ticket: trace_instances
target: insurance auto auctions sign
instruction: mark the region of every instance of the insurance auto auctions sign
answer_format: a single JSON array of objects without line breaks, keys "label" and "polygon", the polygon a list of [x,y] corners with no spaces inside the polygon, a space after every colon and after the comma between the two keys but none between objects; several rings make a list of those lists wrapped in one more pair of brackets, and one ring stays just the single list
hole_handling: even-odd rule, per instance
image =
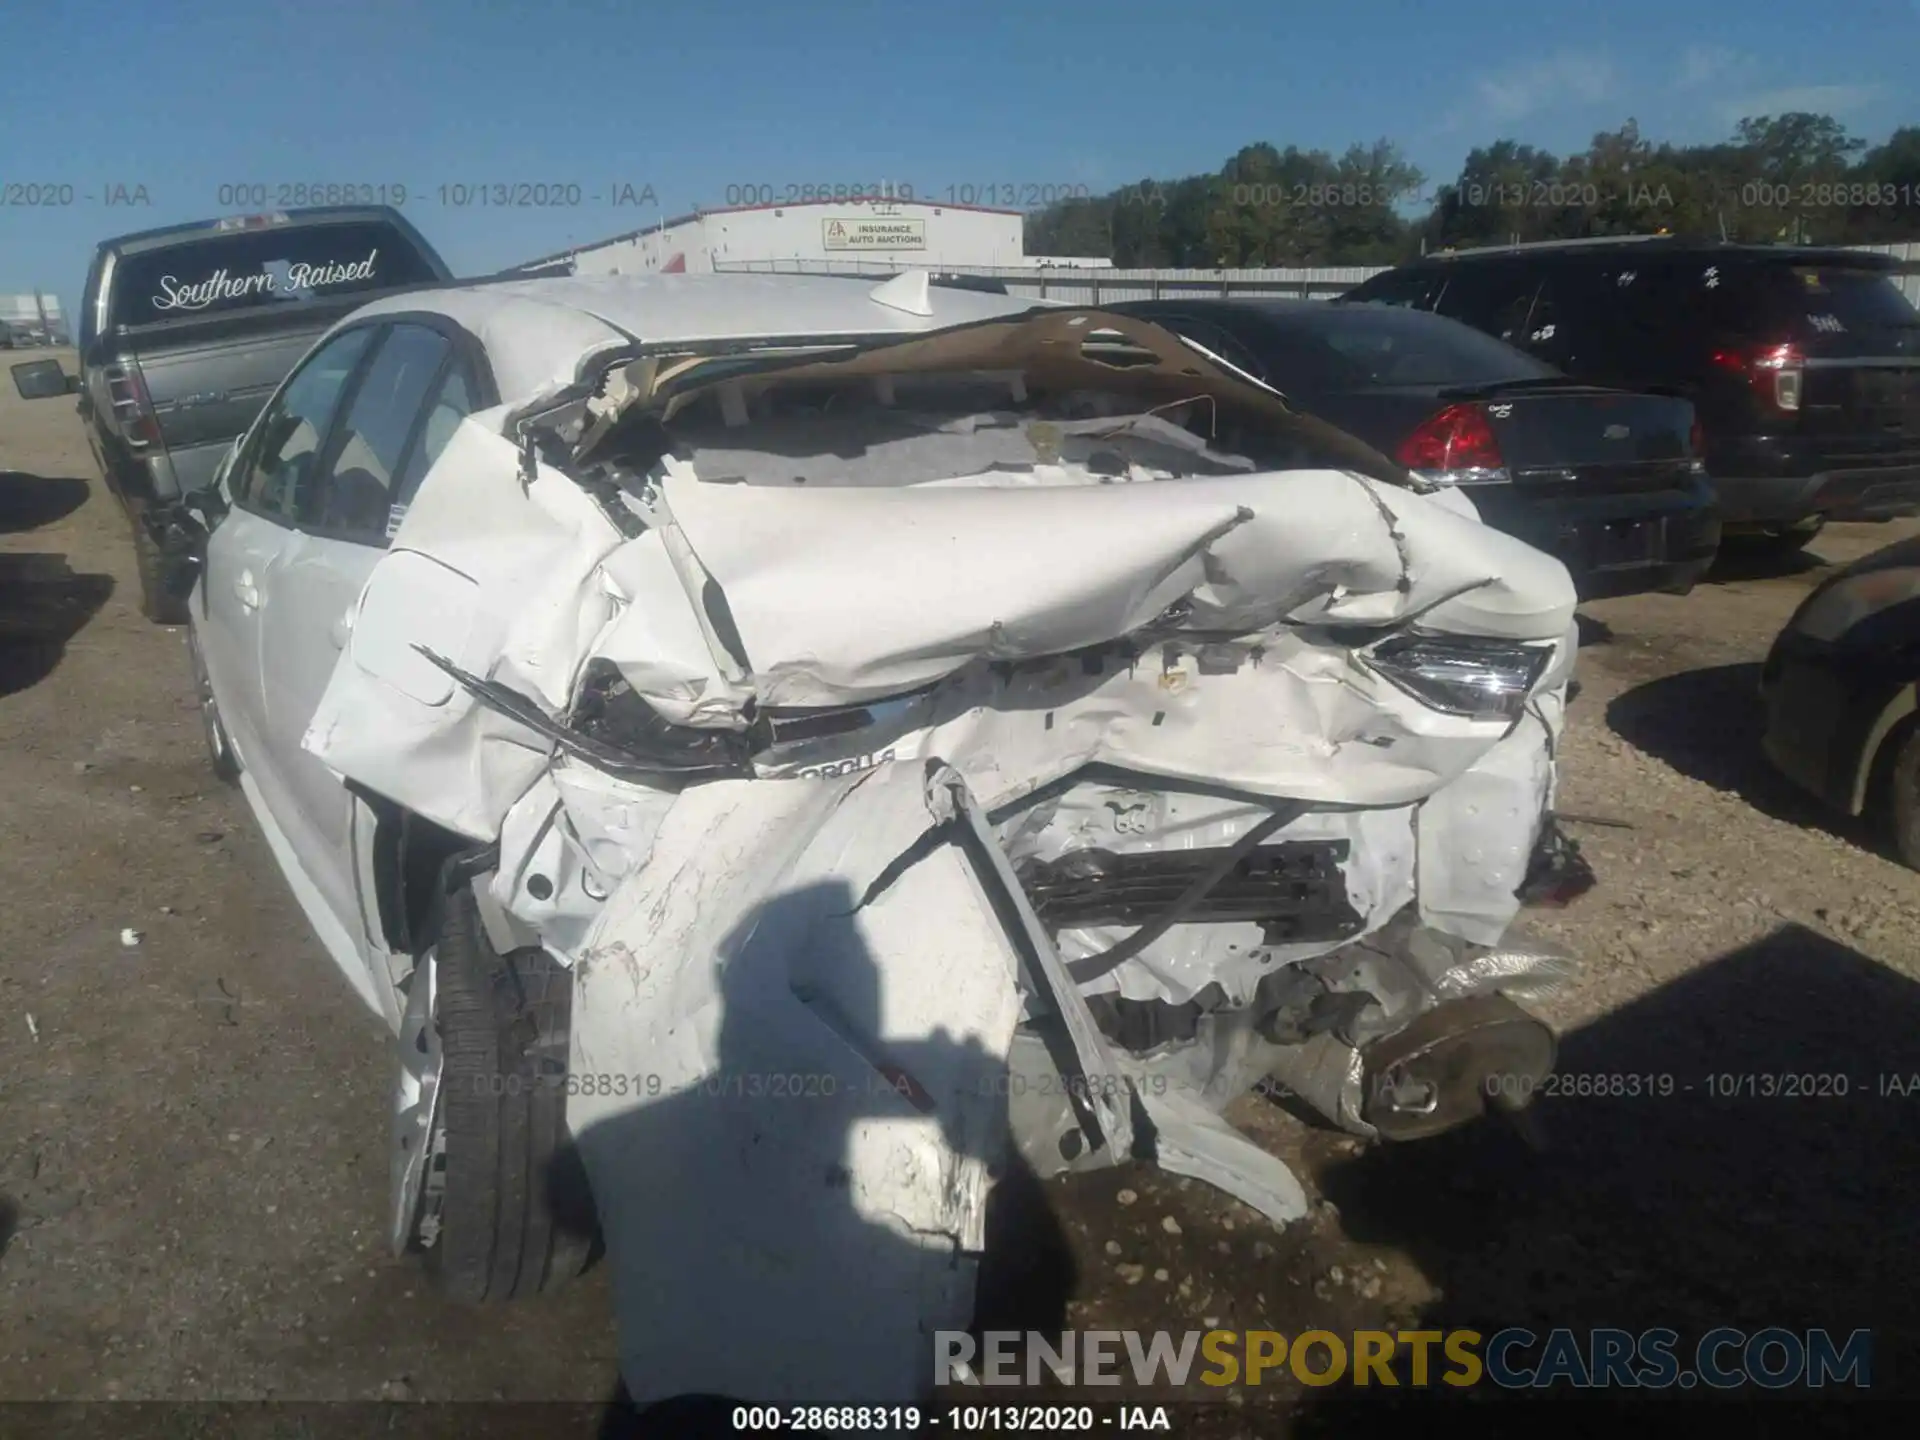
[{"label": "insurance auto auctions sign", "polygon": [[893,250],[922,250],[926,248],[925,219],[863,218],[828,218],[823,220],[823,248],[829,251],[878,249]]}]

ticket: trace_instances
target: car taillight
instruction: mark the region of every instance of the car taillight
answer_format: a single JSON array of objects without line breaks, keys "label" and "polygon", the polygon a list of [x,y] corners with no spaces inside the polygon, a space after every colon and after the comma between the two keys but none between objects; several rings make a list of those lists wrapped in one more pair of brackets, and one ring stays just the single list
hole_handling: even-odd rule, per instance
[{"label": "car taillight", "polygon": [[1796,413],[1801,407],[1805,357],[1793,343],[1766,343],[1750,347],[1714,350],[1710,358],[1714,364],[1745,375],[1755,393],[1766,406],[1783,413]]},{"label": "car taillight", "polygon": [[1395,457],[1419,478],[1440,484],[1470,484],[1508,481],[1510,477],[1499,444],[1483,408],[1477,402],[1449,405],[1424,421],[1400,444]]},{"label": "car taillight", "polygon": [[143,380],[136,371],[120,366],[111,366],[106,370],[105,381],[114,418],[122,434],[131,447],[138,449],[161,441],[160,427]]}]

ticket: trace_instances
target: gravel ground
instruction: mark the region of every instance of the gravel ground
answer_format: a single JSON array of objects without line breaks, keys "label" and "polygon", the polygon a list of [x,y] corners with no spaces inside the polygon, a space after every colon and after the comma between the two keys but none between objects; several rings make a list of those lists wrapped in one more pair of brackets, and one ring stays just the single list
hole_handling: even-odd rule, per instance
[{"label": "gravel ground", "polygon": [[[1920,1076],[1920,881],[1774,779],[1757,756],[1756,673],[1772,635],[1825,568],[1917,529],[1835,526],[1800,563],[1720,576],[1688,597],[1639,597],[1593,605],[1565,749],[1563,805],[1601,883],[1568,909],[1529,914],[1528,930],[1584,959],[1583,975],[1545,1007],[1562,1034],[1561,1072],[1603,1093],[1641,1075],[1643,1095],[1551,1095],[1525,1116],[1402,1147],[1366,1147],[1253,1098],[1234,1117],[1297,1168],[1317,1200],[1312,1220],[1284,1233],[1203,1188],[1133,1168],[1007,1193],[994,1220],[1007,1256],[984,1288],[982,1323],[1025,1328],[1367,1328],[1669,1326],[1689,1338],[1717,1325],[1875,1330],[1873,1393],[1915,1399],[1920,1307],[1911,1284],[1920,1100],[1882,1094],[1884,1076]],[[313,941],[241,803],[205,771],[181,635],[141,621],[125,524],[100,485],[69,404],[0,401],[0,1027],[0,1399],[485,1399],[602,1401],[617,1383],[609,1298],[598,1272],[552,1299],[506,1308],[454,1308],[384,1250],[386,1042]],[[1301,1388],[1291,1382],[1238,1393],[1215,1414],[1175,1411],[1183,1434],[1352,1433],[1396,1410],[1439,1404],[1520,1413],[1510,1394]],[[1760,1094],[1774,1075],[1826,1076],[1805,1099]],[[1559,1396],[1556,1424],[1594,1413],[1591,1396]],[[547,1428],[591,1434],[590,1407]]]}]

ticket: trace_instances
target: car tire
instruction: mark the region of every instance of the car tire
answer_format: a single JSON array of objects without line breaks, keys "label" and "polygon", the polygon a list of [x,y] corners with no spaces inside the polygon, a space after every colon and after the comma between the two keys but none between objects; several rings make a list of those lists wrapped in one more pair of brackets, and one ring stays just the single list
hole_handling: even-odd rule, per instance
[{"label": "car tire", "polygon": [[152,623],[171,626],[188,624],[189,614],[186,597],[169,594],[164,582],[165,567],[158,542],[147,528],[142,514],[137,510],[130,512],[136,565],[141,594],[140,607],[142,615]]},{"label": "car tire", "polygon": [[240,766],[220,716],[196,632],[189,625],[188,636],[191,667],[202,721],[203,737],[210,769],[221,782],[230,785],[238,784]]},{"label": "car tire", "polygon": [[435,1233],[425,1252],[426,1267],[438,1289],[451,1298],[465,1302],[503,1301],[554,1290],[583,1270],[594,1244],[585,1179],[566,1124],[566,1079],[570,1031],[571,972],[544,951],[529,946],[500,955],[489,943],[470,884],[461,881],[442,898],[428,956],[434,968],[434,1017],[441,1051],[438,1108],[443,1135],[428,1150],[444,1154]]},{"label": "car tire", "polygon": [[1903,732],[1891,737],[1892,759],[1886,770],[1888,781],[1883,812],[1887,836],[1898,859],[1909,868],[1920,870],[1920,723],[1910,723]]}]

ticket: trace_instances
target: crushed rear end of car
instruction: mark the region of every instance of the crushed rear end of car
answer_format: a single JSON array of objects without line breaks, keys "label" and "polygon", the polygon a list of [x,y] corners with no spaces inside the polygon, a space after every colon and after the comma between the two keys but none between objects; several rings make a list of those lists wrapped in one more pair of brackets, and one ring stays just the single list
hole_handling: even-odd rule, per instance
[{"label": "crushed rear end of car", "polygon": [[[483,898],[499,946],[539,945],[573,971],[569,1120],[591,1177],[620,1297],[623,1367],[635,1392],[915,1398],[931,1364],[930,1331],[966,1328],[992,1181],[1017,1162],[1042,1175],[1142,1158],[1220,1187],[1283,1224],[1306,1211],[1297,1178],[1220,1117],[1225,1106],[1270,1076],[1355,1134],[1417,1139],[1524,1095],[1553,1064],[1553,1033],[1521,1004],[1569,962],[1507,944],[1530,868],[1550,839],[1555,755],[1575,649],[1573,587],[1563,564],[1430,498],[1394,464],[1137,320],[1059,308],[871,344],[788,344],[767,353],[602,355],[539,404],[472,417],[446,447],[372,578],[306,746],[347,778],[499,854]],[[1227,414],[1295,436],[1300,464],[1265,470],[1216,442]],[[1094,358],[1087,337],[1119,330],[1136,354],[1124,364]]]}]

